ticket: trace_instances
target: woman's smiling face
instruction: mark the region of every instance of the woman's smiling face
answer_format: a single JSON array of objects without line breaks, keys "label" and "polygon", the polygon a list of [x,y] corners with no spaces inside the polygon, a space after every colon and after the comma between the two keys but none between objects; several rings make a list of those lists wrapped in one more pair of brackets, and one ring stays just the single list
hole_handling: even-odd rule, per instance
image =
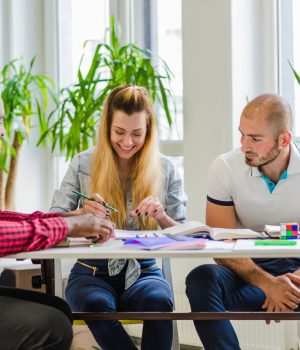
[{"label": "woman's smiling face", "polygon": [[144,146],[147,130],[147,115],[146,111],[136,112],[130,115],[118,110],[113,112],[113,118],[110,133],[110,140],[112,147],[115,151],[120,159],[125,160],[129,160]]}]

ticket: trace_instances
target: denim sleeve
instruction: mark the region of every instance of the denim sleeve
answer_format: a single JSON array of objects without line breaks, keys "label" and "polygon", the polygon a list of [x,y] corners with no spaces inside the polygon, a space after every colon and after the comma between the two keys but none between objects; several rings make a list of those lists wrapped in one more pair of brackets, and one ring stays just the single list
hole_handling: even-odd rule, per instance
[{"label": "denim sleeve", "polygon": [[71,191],[74,190],[80,191],[80,185],[78,169],[78,162],[79,156],[75,156],[70,164],[61,184],[60,189],[55,190],[50,209],[50,212],[65,212],[74,210],[78,209],[80,197]]},{"label": "denim sleeve", "polygon": [[171,218],[180,223],[186,221],[186,205],[187,197],[183,189],[183,185],[182,180],[176,168],[175,164],[168,159],[164,157],[163,162],[165,168],[164,173],[165,171],[165,198],[164,203],[166,210],[166,212]]}]

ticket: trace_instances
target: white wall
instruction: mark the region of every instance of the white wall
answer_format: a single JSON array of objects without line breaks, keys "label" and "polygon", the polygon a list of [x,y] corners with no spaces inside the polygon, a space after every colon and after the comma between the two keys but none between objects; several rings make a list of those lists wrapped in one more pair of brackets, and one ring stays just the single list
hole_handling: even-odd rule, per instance
[{"label": "white wall", "polygon": [[246,0],[191,0],[183,2],[183,17],[182,21],[183,39],[183,78],[184,112],[184,159],[186,191],[189,197],[188,208],[188,217],[192,219],[205,220],[205,213],[207,178],[207,170],[211,162],[218,154],[226,152],[239,146],[239,138],[238,127],[240,114],[247,101],[264,92],[277,92],[276,32],[274,28],[276,1]]},{"label": "white wall", "polygon": [[231,23],[230,0],[213,0],[201,1],[193,0],[183,2],[183,18],[182,22],[183,40],[183,92],[184,126],[184,162],[186,191],[189,199],[188,206],[188,214],[189,218],[204,220],[204,216],[206,197],[207,171],[210,163],[217,154],[231,149],[232,130],[231,65]]},{"label": "white wall", "polygon": [[239,133],[237,132],[241,111],[247,102],[259,94],[267,92],[278,92],[277,54],[276,7],[276,1],[246,0],[242,1],[236,0],[231,0],[232,28],[231,34],[232,40],[232,71],[233,129],[233,147],[239,147]]}]

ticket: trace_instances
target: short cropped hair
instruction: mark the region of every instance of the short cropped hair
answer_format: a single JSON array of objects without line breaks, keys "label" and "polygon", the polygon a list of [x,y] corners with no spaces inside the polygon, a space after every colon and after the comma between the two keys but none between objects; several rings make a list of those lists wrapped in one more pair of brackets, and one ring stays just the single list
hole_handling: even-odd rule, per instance
[{"label": "short cropped hair", "polygon": [[274,94],[263,94],[258,96],[248,103],[243,112],[242,115],[248,118],[254,118],[260,113],[265,113],[267,123],[270,125],[274,132],[275,137],[278,137],[279,134],[285,131],[292,131],[293,121],[292,111],[290,106],[286,99],[278,95]]}]

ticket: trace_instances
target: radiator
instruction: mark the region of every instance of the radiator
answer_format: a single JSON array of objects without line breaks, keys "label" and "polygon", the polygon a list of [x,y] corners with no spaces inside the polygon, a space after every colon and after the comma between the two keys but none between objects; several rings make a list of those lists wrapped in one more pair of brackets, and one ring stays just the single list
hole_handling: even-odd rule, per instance
[{"label": "radiator", "polygon": [[[238,336],[242,350],[298,350],[298,338],[297,321],[283,321],[279,323],[272,322],[270,325],[266,325],[264,321],[233,321],[233,324]],[[177,321],[180,344],[182,344],[201,347],[201,343],[195,330],[192,321]],[[173,283],[175,298],[176,311],[190,311],[189,304],[184,289],[184,283]],[[128,325],[124,327],[130,335],[137,337],[141,337],[142,325]]]}]

